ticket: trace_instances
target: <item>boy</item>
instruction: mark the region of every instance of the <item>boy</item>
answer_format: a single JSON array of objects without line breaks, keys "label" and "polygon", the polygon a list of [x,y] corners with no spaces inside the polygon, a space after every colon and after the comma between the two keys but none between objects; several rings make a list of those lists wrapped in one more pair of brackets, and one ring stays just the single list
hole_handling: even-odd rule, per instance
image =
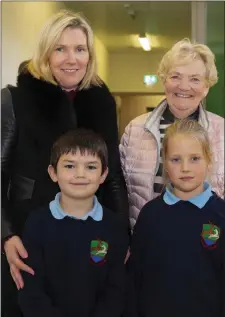
[{"label": "boy", "polygon": [[104,182],[108,172],[107,163],[107,149],[103,140],[94,133],[90,131],[78,129],[65,134],[53,145],[50,164],[48,171],[53,182],[57,182],[61,191],[49,205],[33,213],[29,218],[24,231],[23,241],[28,254],[27,264],[34,269],[34,276],[23,272],[24,288],[19,291],[19,301],[24,317],[119,317],[122,313],[125,272],[124,261],[128,247],[128,235],[117,220],[114,213],[100,205],[95,194],[100,184]]}]

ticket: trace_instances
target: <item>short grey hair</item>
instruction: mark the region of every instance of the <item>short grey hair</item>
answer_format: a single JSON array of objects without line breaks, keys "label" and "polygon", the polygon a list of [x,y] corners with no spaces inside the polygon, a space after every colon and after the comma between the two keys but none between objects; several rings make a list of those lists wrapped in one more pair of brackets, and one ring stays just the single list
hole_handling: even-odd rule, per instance
[{"label": "short grey hair", "polygon": [[203,44],[193,43],[187,38],[185,38],[174,45],[163,57],[159,65],[158,74],[162,81],[164,82],[171,68],[175,65],[183,64],[187,64],[195,60],[202,60],[205,66],[206,70],[206,75],[205,79],[208,87],[211,87],[216,84],[218,80],[218,76],[216,67],[215,62],[215,54],[211,51],[209,47]]}]

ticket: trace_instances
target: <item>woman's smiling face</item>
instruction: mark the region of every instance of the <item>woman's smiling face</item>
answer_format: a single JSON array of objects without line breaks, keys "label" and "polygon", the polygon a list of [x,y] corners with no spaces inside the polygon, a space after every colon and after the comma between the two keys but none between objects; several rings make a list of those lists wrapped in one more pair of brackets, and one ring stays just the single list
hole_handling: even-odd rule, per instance
[{"label": "woman's smiling face", "polygon": [[176,118],[182,119],[187,117],[192,114],[196,110],[200,103],[206,96],[209,89],[206,82],[206,71],[205,66],[202,60],[198,59],[191,62],[191,63],[183,65],[177,65],[171,68],[168,73],[165,80],[164,84],[164,88],[167,100],[170,110]]}]

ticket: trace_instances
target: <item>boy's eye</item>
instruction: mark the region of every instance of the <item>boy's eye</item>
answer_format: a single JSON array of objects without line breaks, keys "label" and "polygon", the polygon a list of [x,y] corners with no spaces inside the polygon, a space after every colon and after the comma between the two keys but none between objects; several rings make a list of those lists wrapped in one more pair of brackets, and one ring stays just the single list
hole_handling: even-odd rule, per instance
[{"label": "boy's eye", "polygon": [[72,164],[69,164],[65,165],[65,168],[70,169],[74,167]]},{"label": "boy's eye", "polygon": [[200,159],[200,157],[198,156],[194,156],[193,158],[192,156],[192,161],[199,161]]},{"label": "boy's eye", "polygon": [[88,168],[88,169],[92,170],[97,169],[97,167],[93,165],[89,165]]}]

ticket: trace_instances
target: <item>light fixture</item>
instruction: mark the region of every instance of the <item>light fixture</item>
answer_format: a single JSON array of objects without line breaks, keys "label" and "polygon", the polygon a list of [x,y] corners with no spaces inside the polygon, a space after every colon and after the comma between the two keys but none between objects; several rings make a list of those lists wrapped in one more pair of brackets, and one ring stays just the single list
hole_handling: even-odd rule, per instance
[{"label": "light fixture", "polygon": [[151,49],[150,41],[149,40],[146,35],[139,35],[138,39],[141,46],[142,46],[143,50],[148,51],[152,50]]},{"label": "light fixture", "polygon": [[152,86],[157,83],[157,75],[153,74],[151,75],[144,75],[144,84],[147,86]]}]

